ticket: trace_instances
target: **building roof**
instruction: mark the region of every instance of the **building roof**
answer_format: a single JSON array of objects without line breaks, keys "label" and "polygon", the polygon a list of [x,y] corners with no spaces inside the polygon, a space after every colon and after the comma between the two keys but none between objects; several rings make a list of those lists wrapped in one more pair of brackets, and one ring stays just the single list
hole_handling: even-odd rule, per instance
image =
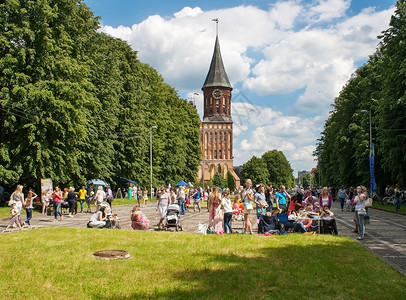
[{"label": "building roof", "polygon": [[206,87],[223,87],[232,88],[225,70],[221,55],[219,41],[218,36],[216,36],[215,46],[209,70],[202,89]]}]

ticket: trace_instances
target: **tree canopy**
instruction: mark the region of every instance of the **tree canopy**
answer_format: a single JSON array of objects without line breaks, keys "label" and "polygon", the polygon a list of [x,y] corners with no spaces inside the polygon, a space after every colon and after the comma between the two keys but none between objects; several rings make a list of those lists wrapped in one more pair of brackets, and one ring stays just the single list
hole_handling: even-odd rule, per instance
[{"label": "tree canopy", "polygon": [[406,53],[406,0],[397,1],[395,14],[391,18],[390,27],[382,33],[381,41],[375,53],[371,55],[367,63],[356,70],[353,76],[343,88],[333,104],[333,110],[326,122],[320,139],[315,152],[318,160],[318,167],[323,185],[355,185],[362,184],[369,187],[369,169],[368,165],[369,153],[369,113],[371,113],[372,121],[372,137],[376,148],[375,155],[375,176],[378,185],[383,186],[396,183],[406,184],[406,150],[404,146],[406,142],[406,65],[405,61]]},{"label": "tree canopy", "polygon": [[246,179],[251,179],[254,185],[259,184],[272,184],[273,186],[277,186],[284,185],[288,187],[294,186],[294,178],[292,174],[293,170],[291,168],[290,164],[283,153],[283,152],[276,150],[272,150],[263,154],[261,158],[254,156],[251,159],[241,166],[240,174],[241,178],[241,182],[245,182]]},{"label": "tree canopy", "polygon": [[38,186],[40,178],[51,178],[58,184],[82,184],[86,179],[99,178],[112,182],[119,177],[130,178],[145,186],[149,181],[149,149],[150,127],[157,126],[153,131],[153,163],[154,185],[183,180],[193,181],[196,173],[201,154],[199,135],[200,120],[196,110],[184,100],[180,99],[176,91],[166,83],[156,70],[138,60],[136,52],[125,42],[97,32],[99,21],[84,3],[78,0],[7,0],[0,4],[0,111],[0,181],[6,184],[23,183]]}]

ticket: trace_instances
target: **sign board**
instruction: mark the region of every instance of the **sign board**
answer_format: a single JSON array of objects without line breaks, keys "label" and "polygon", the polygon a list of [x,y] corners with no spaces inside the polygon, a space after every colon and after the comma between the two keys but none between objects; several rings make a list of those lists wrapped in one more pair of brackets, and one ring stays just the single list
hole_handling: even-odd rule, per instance
[{"label": "sign board", "polygon": [[52,179],[48,178],[46,179],[41,179],[41,195],[43,192],[50,191],[52,194],[53,188],[53,186]]}]

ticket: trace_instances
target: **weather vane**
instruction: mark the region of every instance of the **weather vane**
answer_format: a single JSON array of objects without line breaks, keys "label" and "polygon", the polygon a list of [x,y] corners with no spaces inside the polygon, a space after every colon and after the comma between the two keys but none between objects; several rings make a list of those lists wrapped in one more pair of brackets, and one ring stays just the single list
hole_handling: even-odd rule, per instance
[{"label": "weather vane", "polygon": [[214,18],[214,19],[211,20],[215,22],[216,22],[216,36],[218,36],[218,27],[219,19],[218,18]]}]

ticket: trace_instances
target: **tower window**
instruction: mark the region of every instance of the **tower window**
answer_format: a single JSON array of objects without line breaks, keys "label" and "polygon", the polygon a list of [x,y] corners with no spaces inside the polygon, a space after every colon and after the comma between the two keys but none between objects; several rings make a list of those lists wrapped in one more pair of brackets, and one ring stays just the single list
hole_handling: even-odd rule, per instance
[{"label": "tower window", "polygon": [[219,158],[222,159],[222,150],[219,150]]},{"label": "tower window", "polygon": [[217,150],[214,150],[214,158],[217,159]]},{"label": "tower window", "polygon": [[212,133],[210,133],[210,141],[212,141],[213,137],[212,138]]},{"label": "tower window", "polygon": [[224,141],[228,140],[226,138],[226,133],[224,133],[223,138],[224,136]]},{"label": "tower window", "polygon": [[215,133],[214,135],[214,139],[216,142],[217,138],[217,133]]}]

